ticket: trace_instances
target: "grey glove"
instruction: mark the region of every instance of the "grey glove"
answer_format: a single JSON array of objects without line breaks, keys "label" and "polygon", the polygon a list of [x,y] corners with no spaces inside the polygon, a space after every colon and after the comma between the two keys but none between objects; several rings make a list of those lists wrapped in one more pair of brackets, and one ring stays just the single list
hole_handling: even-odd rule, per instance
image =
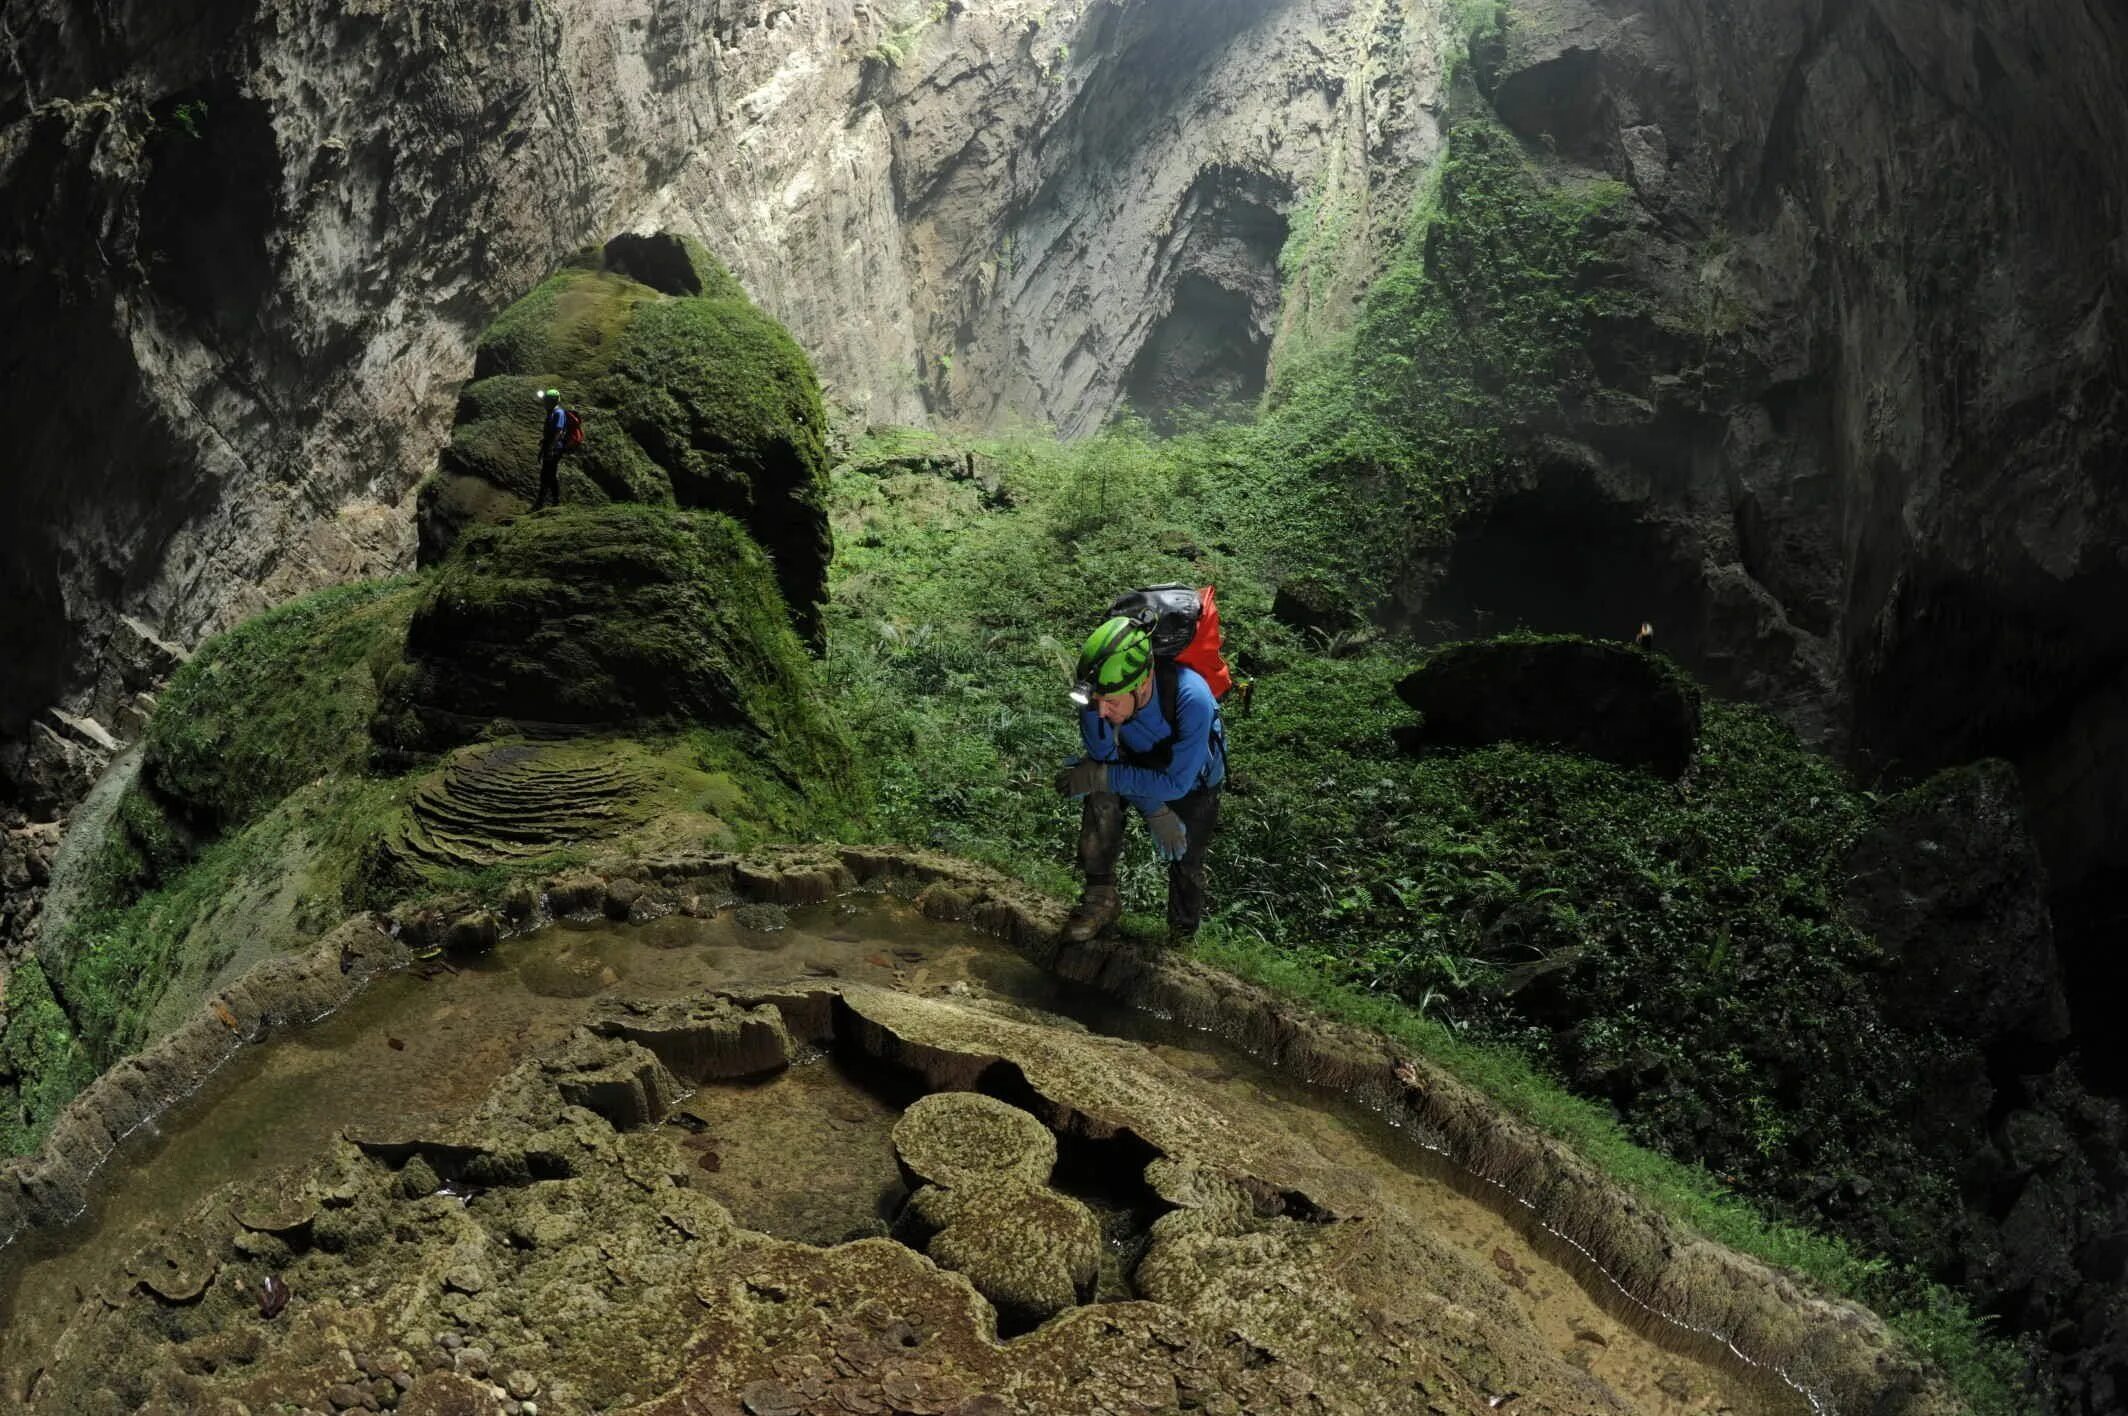
[{"label": "grey glove", "polygon": [[1177,862],[1182,861],[1188,849],[1188,835],[1186,826],[1176,813],[1165,806],[1144,818],[1154,841],[1157,855],[1165,862]]},{"label": "grey glove", "polygon": [[1108,791],[1108,763],[1091,760],[1082,760],[1068,767],[1056,780],[1057,791],[1068,797],[1080,798],[1096,792]]}]

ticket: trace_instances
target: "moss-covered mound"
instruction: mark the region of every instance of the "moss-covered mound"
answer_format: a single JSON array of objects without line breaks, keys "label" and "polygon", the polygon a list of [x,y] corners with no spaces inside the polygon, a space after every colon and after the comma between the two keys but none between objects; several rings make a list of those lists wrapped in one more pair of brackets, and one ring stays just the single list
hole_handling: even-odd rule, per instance
[{"label": "moss-covered mound", "polygon": [[781,326],[754,307],[728,273],[699,245],[683,238],[623,236],[556,273],[502,314],[480,341],[473,380],[462,389],[453,436],[421,498],[421,557],[424,564],[439,562],[470,527],[518,514],[536,493],[543,418],[538,391],[551,385],[587,420],[584,446],[564,461],[560,485],[567,504],[639,502],[723,511],[738,520],[773,558],[778,583],[803,636],[816,634],[830,548],[826,516],[825,417],[811,364]]},{"label": "moss-covered mound", "polygon": [[248,822],[309,781],[362,764],[369,751],[367,726],[376,706],[378,675],[395,662],[418,589],[404,580],[362,583],[324,591],[270,611],[208,641],[166,688],[146,734],[143,786],[205,831]]},{"label": "moss-covered mound", "polygon": [[379,741],[401,753],[417,753],[500,733],[580,735],[624,728],[657,731],[703,726],[743,728],[766,759],[793,782],[837,778],[847,770],[846,749],[820,709],[808,659],[792,631],[765,555],[732,519],[715,513],[614,505],[566,510],[469,531],[412,616],[405,664],[393,670],[378,724]]}]

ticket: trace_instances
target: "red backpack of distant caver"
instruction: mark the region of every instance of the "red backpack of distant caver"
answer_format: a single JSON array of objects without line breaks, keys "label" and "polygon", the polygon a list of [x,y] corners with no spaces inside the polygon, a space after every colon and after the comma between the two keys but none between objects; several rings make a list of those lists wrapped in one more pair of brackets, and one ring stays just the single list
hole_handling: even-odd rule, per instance
[{"label": "red backpack of distant caver", "polygon": [[1128,617],[1149,631],[1156,660],[1170,660],[1194,670],[1204,678],[1217,701],[1232,687],[1232,674],[1222,654],[1222,634],[1212,586],[1196,590],[1181,584],[1166,584],[1135,590],[1117,599],[1109,608],[1109,617]]}]

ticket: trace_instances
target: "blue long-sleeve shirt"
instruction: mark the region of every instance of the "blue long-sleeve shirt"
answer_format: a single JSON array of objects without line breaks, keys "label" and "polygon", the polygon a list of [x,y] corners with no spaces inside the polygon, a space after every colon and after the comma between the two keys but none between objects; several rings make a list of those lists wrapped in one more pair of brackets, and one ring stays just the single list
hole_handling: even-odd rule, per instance
[{"label": "blue long-sleeve shirt", "polygon": [[1215,759],[1214,736],[1218,721],[1217,701],[1202,676],[1186,666],[1177,666],[1175,724],[1172,750],[1165,769],[1128,764],[1126,756],[1152,753],[1170,742],[1170,731],[1160,698],[1158,675],[1147,703],[1119,728],[1110,726],[1094,709],[1081,710],[1082,739],[1089,759],[1114,764],[1108,773],[1110,789],[1148,815],[1203,785],[1218,785],[1224,776],[1224,762]]}]

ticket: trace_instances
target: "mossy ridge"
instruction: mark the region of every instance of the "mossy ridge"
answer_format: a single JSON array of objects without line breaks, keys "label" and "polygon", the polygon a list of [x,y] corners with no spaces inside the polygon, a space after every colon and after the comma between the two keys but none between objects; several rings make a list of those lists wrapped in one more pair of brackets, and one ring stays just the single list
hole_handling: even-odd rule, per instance
[{"label": "mossy ridge", "polygon": [[[668,298],[650,286],[619,273],[598,269],[566,268],[556,272],[503,311],[483,333],[476,348],[474,378],[477,382],[502,375],[528,376],[562,386],[565,397],[573,401],[604,376],[620,338],[639,307]],[[532,442],[537,440],[537,422],[534,418]]]},{"label": "mossy ridge", "polygon": [[484,735],[497,722],[568,734],[635,728],[678,731],[695,724],[744,728],[769,764],[794,783],[834,782],[848,777],[848,750],[818,701],[809,661],[793,632],[764,554],[736,522],[721,514],[614,505],[545,512],[469,533],[459,553],[439,571],[411,622],[405,667],[396,671],[379,721],[382,739],[401,749],[419,751]]},{"label": "mossy ridge", "polygon": [[505,519],[538,492],[539,390],[553,385],[588,420],[585,444],[561,464],[562,496],[571,503],[639,502],[724,511],[739,520],[769,553],[801,636],[816,636],[829,547],[825,515],[826,418],[811,362],[782,327],[750,303],[727,271],[691,239],[622,236],[560,270],[503,313],[481,338],[473,379],[461,393],[454,433],[420,499],[421,560],[438,563],[467,527]]},{"label": "mossy ridge", "polygon": [[[378,672],[394,655],[420,593],[412,580],[401,579],[347,585],[317,592],[256,617],[205,643],[165,689],[147,732],[142,784],[153,797],[182,814],[188,826],[210,835],[252,820],[307,781],[359,767],[369,751],[367,725],[376,708]],[[124,808],[128,822],[153,841],[159,833],[134,804]]]},{"label": "mossy ridge", "polygon": [[6,1017],[0,1024],[0,1155],[26,1154],[37,1147],[60,1108],[93,1077],[95,1069],[36,959],[20,961],[5,980]]}]

